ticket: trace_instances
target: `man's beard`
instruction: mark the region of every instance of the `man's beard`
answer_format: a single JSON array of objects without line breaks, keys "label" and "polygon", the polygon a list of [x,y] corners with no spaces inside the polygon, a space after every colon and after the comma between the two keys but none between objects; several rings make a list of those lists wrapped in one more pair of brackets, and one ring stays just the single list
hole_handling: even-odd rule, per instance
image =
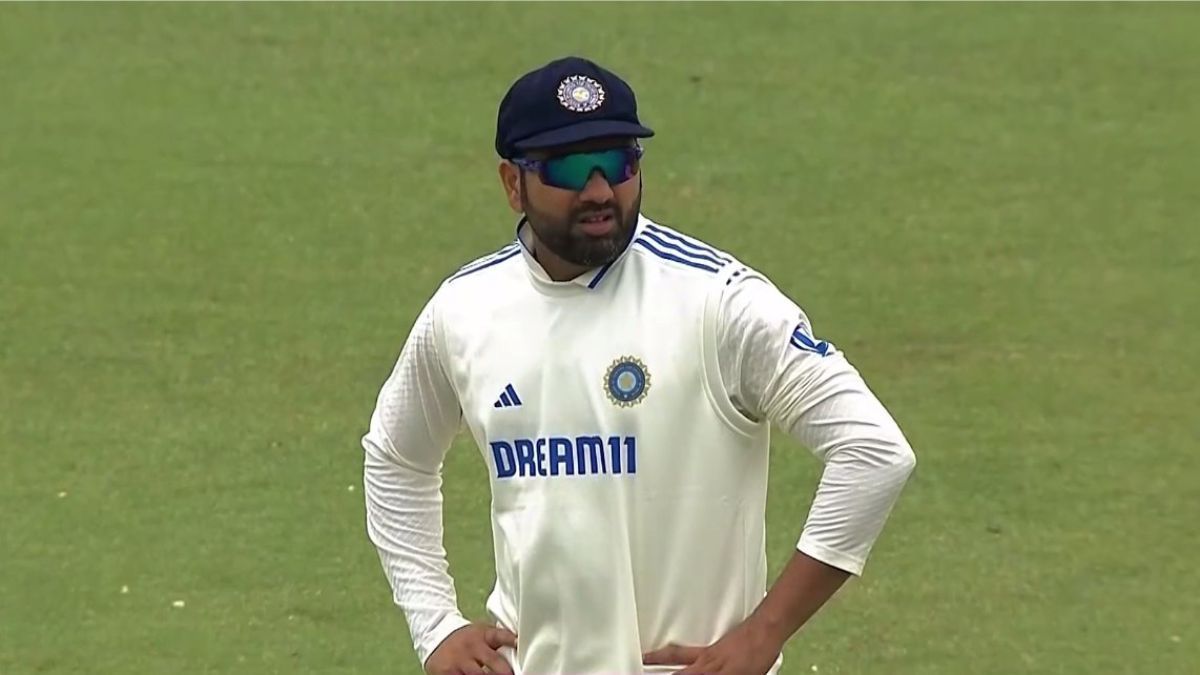
[{"label": "man's beard", "polygon": [[[641,195],[640,188],[637,198],[628,211],[622,212],[614,199],[604,203],[584,203],[563,217],[552,216],[533,207],[529,201],[523,184],[521,194],[522,208],[539,244],[558,257],[571,264],[589,268],[606,265],[617,259],[628,245],[634,231],[640,211]],[[596,236],[587,234],[579,228],[582,218],[606,209],[612,210],[615,225],[606,235]]]}]

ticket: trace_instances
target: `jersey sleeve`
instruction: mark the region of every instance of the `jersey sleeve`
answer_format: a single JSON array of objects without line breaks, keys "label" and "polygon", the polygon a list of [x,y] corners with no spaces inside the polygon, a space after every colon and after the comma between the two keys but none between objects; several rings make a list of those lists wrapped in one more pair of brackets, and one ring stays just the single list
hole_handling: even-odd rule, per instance
[{"label": "jersey sleeve", "polygon": [[362,439],[367,533],[377,550],[396,603],[405,615],[415,650],[422,663],[450,633],[469,623],[459,611],[443,543],[441,472],[444,458],[460,423],[461,413],[455,392],[439,358],[434,329],[435,306],[432,300],[418,317],[392,371],[380,390],[367,432]]},{"label": "jersey sleeve", "polygon": [[845,355],[828,341],[818,339],[802,309],[764,277],[749,270],[723,287],[719,303],[716,341],[722,382],[732,404],[751,420],[768,420],[809,449],[825,466],[797,548],[808,556],[860,576],[867,558],[916,462],[914,452],[896,422]]}]

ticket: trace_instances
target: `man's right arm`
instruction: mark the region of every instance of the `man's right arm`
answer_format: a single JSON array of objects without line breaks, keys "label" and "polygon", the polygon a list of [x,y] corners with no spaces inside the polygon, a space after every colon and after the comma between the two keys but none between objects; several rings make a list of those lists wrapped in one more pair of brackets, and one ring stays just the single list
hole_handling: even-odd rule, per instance
[{"label": "man's right arm", "polygon": [[441,473],[444,457],[460,424],[461,412],[457,397],[440,359],[434,331],[435,309],[432,300],[419,315],[393,370],[380,391],[367,433],[362,440],[364,451],[364,481],[367,532],[377,551],[393,592],[394,602],[403,610],[417,654],[422,664],[447,636],[470,623],[459,611],[443,543]]}]

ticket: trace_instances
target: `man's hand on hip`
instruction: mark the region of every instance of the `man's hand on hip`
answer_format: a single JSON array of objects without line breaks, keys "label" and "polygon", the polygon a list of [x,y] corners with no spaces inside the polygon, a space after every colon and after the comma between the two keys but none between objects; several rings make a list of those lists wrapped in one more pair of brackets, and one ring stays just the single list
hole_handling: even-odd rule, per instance
[{"label": "man's hand on hip", "polygon": [[767,675],[782,651],[783,644],[751,620],[739,625],[715,643],[707,647],[672,645],[643,654],[644,665],[681,665],[686,667],[674,675]]},{"label": "man's hand on hip", "polygon": [[516,648],[517,636],[506,629],[482,624],[471,624],[452,632],[434,651],[425,662],[425,670],[428,675],[483,675],[490,673],[501,675],[513,675],[513,671],[497,650],[504,646]]}]

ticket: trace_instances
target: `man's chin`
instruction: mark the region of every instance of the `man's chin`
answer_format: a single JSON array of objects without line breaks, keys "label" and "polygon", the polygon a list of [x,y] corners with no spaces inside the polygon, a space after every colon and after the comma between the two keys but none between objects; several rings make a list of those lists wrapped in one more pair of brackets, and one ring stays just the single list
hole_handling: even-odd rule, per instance
[{"label": "man's chin", "polygon": [[611,263],[621,254],[625,237],[616,232],[598,241],[592,241],[588,247],[586,255],[582,257],[588,266],[600,266]]}]

